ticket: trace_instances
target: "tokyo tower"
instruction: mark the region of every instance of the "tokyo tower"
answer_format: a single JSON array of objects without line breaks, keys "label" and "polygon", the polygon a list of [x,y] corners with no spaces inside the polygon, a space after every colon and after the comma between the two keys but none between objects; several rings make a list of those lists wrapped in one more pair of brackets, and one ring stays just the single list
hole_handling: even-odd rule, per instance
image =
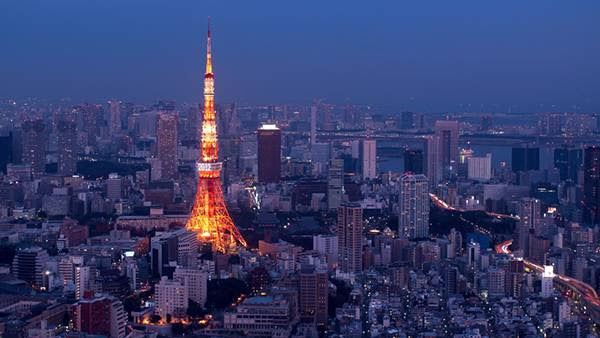
[{"label": "tokyo tower", "polygon": [[199,178],[195,200],[191,215],[186,224],[186,228],[197,232],[201,241],[212,243],[213,250],[220,252],[226,252],[238,242],[243,246],[247,246],[246,242],[234,224],[227,210],[221,185],[221,175],[222,163],[218,161],[218,145],[216,125],[216,115],[214,101],[214,76],[212,67],[210,22],[209,21],[207,44],[207,52],[206,69],[204,79],[204,106],[201,139],[201,157],[196,165]]}]

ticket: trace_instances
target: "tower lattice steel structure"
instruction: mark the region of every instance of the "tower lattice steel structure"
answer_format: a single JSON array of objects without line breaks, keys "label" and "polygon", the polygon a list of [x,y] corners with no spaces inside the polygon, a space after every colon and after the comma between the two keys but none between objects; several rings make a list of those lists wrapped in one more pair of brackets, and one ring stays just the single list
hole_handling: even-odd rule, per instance
[{"label": "tower lattice steel structure", "polygon": [[214,75],[212,67],[210,22],[208,32],[206,69],[204,79],[204,106],[201,139],[201,158],[197,163],[197,170],[199,178],[193,210],[186,224],[186,228],[197,232],[202,241],[211,242],[214,251],[225,252],[237,242],[246,247],[246,242],[234,224],[227,210],[221,185],[221,175],[222,163],[218,161],[218,143],[216,125],[216,115],[214,101]]}]

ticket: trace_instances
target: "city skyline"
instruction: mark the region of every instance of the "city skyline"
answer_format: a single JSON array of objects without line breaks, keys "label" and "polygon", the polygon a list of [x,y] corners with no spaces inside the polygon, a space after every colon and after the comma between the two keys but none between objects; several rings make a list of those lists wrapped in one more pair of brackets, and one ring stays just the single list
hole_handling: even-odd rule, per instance
[{"label": "city skyline", "polygon": [[[0,4],[16,16],[0,24],[15,29],[0,62],[0,94],[24,91],[33,98],[40,90],[49,97],[62,91],[108,98],[57,100],[0,98],[0,336],[8,338],[51,337],[73,338],[236,337],[306,338],[421,337],[600,337],[600,112],[594,112],[596,81],[596,45],[589,43],[593,29],[574,37],[569,35],[598,24],[589,20],[592,6],[572,7],[533,0],[518,6],[471,3],[432,4],[375,4],[365,8],[349,4],[244,4],[233,10],[231,4],[173,2],[159,7],[149,0],[139,7],[136,0],[113,6],[112,0],[63,8],[43,3],[32,12],[27,4]],[[514,97],[516,92],[526,105],[459,106],[458,111],[444,111],[464,97],[476,96],[479,102]],[[526,108],[532,101],[587,101],[587,107],[537,106]],[[203,39],[195,39],[196,25],[206,27]],[[32,50],[46,53],[30,64]],[[204,15],[206,11],[220,18],[217,25]]]},{"label": "city skyline", "polygon": [[600,91],[599,65],[591,60],[600,58],[600,46],[590,43],[600,30],[592,15],[600,4],[583,1],[573,6],[534,1],[523,4],[511,1],[496,5],[469,2],[453,5],[437,2],[433,5],[382,3],[365,8],[357,3],[290,5],[252,5],[236,2],[241,11],[231,11],[227,5],[184,2],[159,6],[152,2],[119,4],[110,1],[95,4],[68,3],[64,5],[3,3],[0,12],[13,14],[0,21],[9,47],[0,58],[0,91],[5,98],[23,98],[33,96],[55,100],[70,97],[77,101],[99,101],[112,98],[146,102],[161,98],[185,102],[198,102],[201,98],[201,85],[195,80],[201,72],[201,39],[207,16],[211,16],[219,38],[215,48],[219,61],[215,66],[221,75],[216,90],[223,93],[220,102],[236,102],[244,104],[309,102],[315,98],[323,98],[331,102],[378,105],[393,110],[411,110],[427,112],[460,111],[520,112],[559,111],[597,112],[600,105],[595,93]]}]

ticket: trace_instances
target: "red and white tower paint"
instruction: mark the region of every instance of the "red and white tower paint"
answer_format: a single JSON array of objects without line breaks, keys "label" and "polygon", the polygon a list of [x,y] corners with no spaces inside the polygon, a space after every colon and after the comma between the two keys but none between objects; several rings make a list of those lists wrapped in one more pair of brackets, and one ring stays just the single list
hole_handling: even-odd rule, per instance
[{"label": "red and white tower paint", "polygon": [[216,116],[214,100],[214,75],[212,65],[210,21],[208,31],[206,69],[204,79],[204,106],[201,139],[201,157],[197,164],[197,169],[199,180],[193,209],[186,225],[188,229],[198,232],[199,237],[203,241],[212,243],[213,251],[226,252],[237,243],[246,246],[246,242],[235,226],[227,210],[223,195],[221,184],[221,175],[222,163],[218,161],[218,143],[216,125]]}]

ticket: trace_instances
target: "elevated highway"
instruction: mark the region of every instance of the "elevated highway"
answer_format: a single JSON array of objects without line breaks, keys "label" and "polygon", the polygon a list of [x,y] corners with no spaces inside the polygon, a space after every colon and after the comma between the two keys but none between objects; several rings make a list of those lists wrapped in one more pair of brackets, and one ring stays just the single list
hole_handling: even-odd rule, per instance
[{"label": "elevated highway", "polygon": [[[584,309],[589,312],[592,319],[596,324],[600,324],[600,300],[596,290],[588,284],[579,280],[560,274],[556,274],[553,280],[555,284],[572,291],[584,304]],[[505,254],[514,257],[512,253],[509,249],[513,242],[513,240],[508,240],[503,242],[502,242],[495,246],[495,251],[500,254]],[[544,271],[544,267],[523,258],[524,265],[529,269],[541,273]]]}]

